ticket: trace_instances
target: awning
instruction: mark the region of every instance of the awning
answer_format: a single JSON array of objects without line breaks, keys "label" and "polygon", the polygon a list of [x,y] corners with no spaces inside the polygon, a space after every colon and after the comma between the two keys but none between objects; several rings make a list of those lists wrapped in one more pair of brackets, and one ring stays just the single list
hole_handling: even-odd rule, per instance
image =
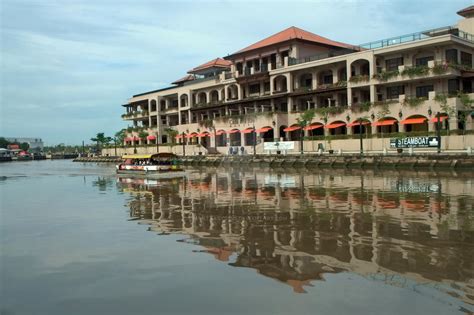
[{"label": "awning", "polygon": [[374,126],[386,126],[393,125],[398,121],[395,119],[386,119],[388,120],[379,121],[372,124]]},{"label": "awning", "polygon": [[198,134],[197,133],[194,133],[186,135],[186,138],[193,138],[198,136]]},{"label": "awning", "polygon": [[401,124],[421,124],[426,122],[428,120],[425,118],[411,118],[407,119],[400,121]]},{"label": "awning", "polygon": [[204,132],[199,134],[196,136],[200,138],[209,136],[211,135],[207,132]]},{"label": "awning", "polygon": [[126,137],[124,140],[127,142],[132,141],[133,141],[133,137]]},{"label": "awning", "polygon": [[139,141],[141,139],[138,137],[133,137],[134,142],[135,141]]},{"label": "awning", "polygon": [[152,135],[150,135],[146,137],[148,138],[146,139],[151,140],[156,140],[156,136]]},{"label": "awning", "polygon": [[315,125],[310,125],[305,127],[305,128],[302,129],[306,130],[313,130],[324,127],[324,125],[322,124],[313,124]]},{"label": "awning", "polygon": [[334,123],[332,124],[326,125],[325,128],[328,129],[334,129],[345,126],[347,125],[344,123]]},{"label": "awning", "polygon": [[364,125],[368,125],[371,123],[368,121],[362,121],[362,123],[359,122],[359,121],[355,121],[347,125],[347,127],[350,127]]},{"label": "awning", "polygon": [[220,130],[216,132],[215,135],[218,136],[222,135],[226,133],[224,130]]},{"label": "awning", "polygon": [[186,137],[185,133],[184,135],[182,134],[180,134],[178,135],[174,138],[179,139]]},{"label": "awning", "polygon": [[[446,115],[443,116],[440,116],[439,119],[440,122],[442,122],[446,119],[450,117]],[[435,117],[431,119],[431,122],[435,123],[438,122],[438,118],[436,117]]]},{"label": "awning", "polygon": [[237,129],[234,129],[229,131],[226,133],[232,134],[241,132]]},{"label": "awning", "polygon": [[268,127],[262,127],[264,128],[257,129],[256,132],[261,133],[263,133],[273,129],[274,128]]},{"label": "awning", "polygon": [[245,134],[254,132],[254,129],[252,128],[248,128],[244,130],[243,129],[242,133],[246,133]]},{"label": "awning", "polygon": [[285,132],[290,132],[301,129],[301,127],[299,126],[290,126],[292,127],[288,127],[282,130]]}]

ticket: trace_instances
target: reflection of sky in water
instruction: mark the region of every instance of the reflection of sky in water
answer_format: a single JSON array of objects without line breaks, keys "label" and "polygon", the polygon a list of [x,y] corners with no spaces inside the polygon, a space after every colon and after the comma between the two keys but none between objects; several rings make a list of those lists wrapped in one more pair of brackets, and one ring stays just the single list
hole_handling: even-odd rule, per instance
[{"label": "reflection of sky in water", "polygon": [[[315,179],[294,174],[282,175],[284,183],[273,180],[277,175],[260,171],[255,179],[253,172],[235,174],[224,183],[225,170],[220,169],[218,177],[192,173],[188,183],[130,182],[118,185],[111,169],[62,161],[44,161],[24,170],[15,164],[0,165],[0,174],[8,177],[0,182],[1,204],[1,307],[15,314],[147,314],[168,313],[219,314],[242,313],[275,314],[366,314],[372,312],[379,314],[459,314],[462,308],[473,310],[462,300],[466,293],[473,294],[472,279],[472,237],[473,199],[468,193],[472,187],[468,179],[424,177],[417,182],[442,184],[440,194],[395,192],[391,183],[398,178],[388,174],[384,178],[366,175],[362,192],[358,175],[341,176],[336,172],[317,175]],[[382,228],[374,240],[370,218],[374,218]],[[372,241],[376,243],[380,261],[375,264],[368,257],[373,257]],[[156,210],[160,217],[151,221],[153,203]],[[355,241],[352,254],[345,246],[351,241]],[[273,236],[275,231],[281,231],[276,246]],[[404,247],[409,257],[397,256]],[[304,290],[307,294],[293,294],[295,288]],[[464,264],[442,266],[442,263],[458,263],[464,259]],[[305,191],[301,194],[301,180],[305,181]],[[362,209],[368,213],[362,215],[353,209]],[[431,223],[438,231],[426,229]],[[262,201],[255,207],[255,197]],[[470,290],[465,284],[470,279]],[[271,178],[267,186],[265,177]],[[398,215],[401,208],[405,216]]]}]

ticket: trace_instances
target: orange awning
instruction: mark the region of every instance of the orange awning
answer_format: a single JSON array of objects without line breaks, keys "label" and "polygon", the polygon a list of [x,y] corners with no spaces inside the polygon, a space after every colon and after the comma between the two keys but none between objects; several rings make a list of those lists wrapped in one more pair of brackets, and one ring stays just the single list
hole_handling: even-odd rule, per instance
[{"label": "orange awning", "polygon": [[[439,119],[440,122],[442,122],[449,117],[446,115],[443,116],[440,116]],[[438,118],[436,117],[435,117],[431,119],[431,122],[435,123],[438,122]]]},{"label": "orange awning", "polygon": [[330,124],[325,126],[326,129],[334,129],[345,126],[347,125],[344,123],[333,123],[335,124]]},{"label": "orange awning", "polygon": [[218,136],[222,135],[226,133],[224,130],[220,130],[216,132],[215,135]]},{"label": "orange awning", "polygon": [[148,138],[146,139],[151,140],[156,140],[156,136],[152,135],[150,135],[146,137]]},{"label": "orange awning", "polygon": [[359,122],[359,121],[355,121],[347,125],[347,127],[350,127],[362,125],[368,125],[371,123],[368,121],[362,121],[362,123]]},{"label": "orange awning", "polygon": [[197,137],[201,137],[199,138],[210,136],[210,134],[208,132],[205,132],[198,134]]},{"label": "orange awning", "polygon": [[226,133],[232,134],[241,132],[237,129],[234,129],[229,131]]},{"label": "orange awning", "polygon": [[272,128],[270,127],[265,127],[255,130],[259,133],[263,133],[266,132],[270,130],[272,130]]},{"label": "orange awning", "polygon": [[314,125],[305,126],[307,127],[303,128],[305,130],[312,130],[324,127],[324,125],[322,124],[312,124]]},{"label": "orange awning", "polygon": [[242,133],[251,133],[255,130],[252,128],[248,128],[244,130],[243,129]]},{"label": "orange awning", "polygon": [[401,124],[421,124],[426,122],[428,120],[425,118],[411,118],[407,119],[400,121]]},{"label": "orange awning", "polygon": [[186,137],[186,135],[184,134],[180,134],[175,137],[176,139],[180,139]]},{"label": "orange awning", "polygon": [[193,133],[188,135],[187,134],[186,138],[193,138],[198,136],[198,134],[197,133]]},{"label": "orange awning", "polygon": [[379,121],[372,124],[374,126],[387,126],[395,124],[398,121],[395,119],[386,119],[388,120]]},{"label": "orange awning", "polygon": [[301,127],[299,126],[290,126],[292,127],[288,127],[282,130],[285,132],[289,132],[301,129]]}]

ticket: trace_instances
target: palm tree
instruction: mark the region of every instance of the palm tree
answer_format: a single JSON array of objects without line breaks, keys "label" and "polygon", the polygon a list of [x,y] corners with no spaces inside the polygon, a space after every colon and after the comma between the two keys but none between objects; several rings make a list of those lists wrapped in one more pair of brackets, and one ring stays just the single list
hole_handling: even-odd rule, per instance
[{"label": "palm tree", "polygon": [[297,122],[301,129],[300,130],[300,153],[303,154],[304,152],[303,142],[304,134],[304,128],[308,126],[312,121],[315,117],[316,113],[314,109],[310,109],[301,113],[300,117],[297,118]]},{"label": "palm tree", "polygon": [[171,145],[175,145],[174,144],[176,140],[176,136],[178,135],[178,131],[172,128],[165,128],[164,131],[167,136],[171,138]]},{"label": "palm tree", "polygon": [[111,142],[112,141],[112,137],[106,137],[104,133],[102,132],[97,134],[95,138],[91,138],[90,140],[97,143],[97,152],[98,152],[102,151],[99,149],[101,148],[100,145],[103,144],[107,144]]}]

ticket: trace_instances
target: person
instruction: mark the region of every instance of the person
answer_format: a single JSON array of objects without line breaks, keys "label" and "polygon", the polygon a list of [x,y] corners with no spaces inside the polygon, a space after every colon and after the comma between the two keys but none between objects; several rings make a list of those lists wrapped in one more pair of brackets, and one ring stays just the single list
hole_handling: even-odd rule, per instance
[{"label": "person", "polygon": [[245,150],[243,146],[240,147],[241,155],[244,155],[244,150]]}]

